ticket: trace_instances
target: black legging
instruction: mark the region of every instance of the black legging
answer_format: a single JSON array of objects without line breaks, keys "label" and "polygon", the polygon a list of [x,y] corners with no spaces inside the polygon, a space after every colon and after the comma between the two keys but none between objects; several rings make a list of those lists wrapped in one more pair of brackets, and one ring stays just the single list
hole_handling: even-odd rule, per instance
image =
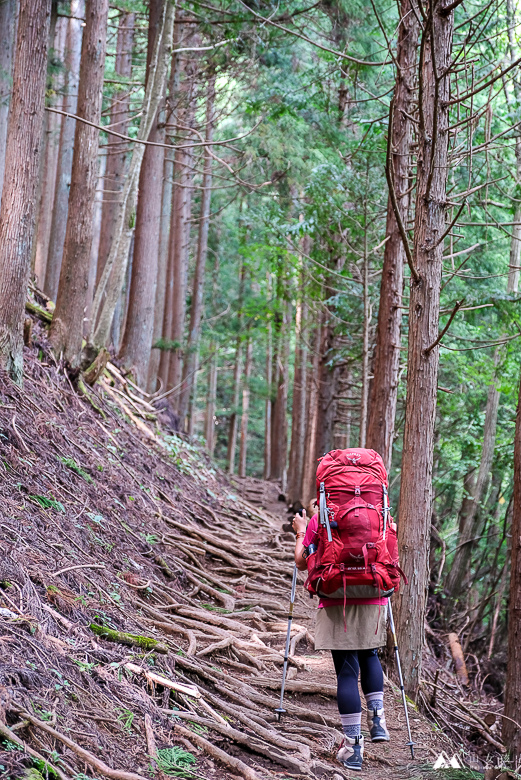
[{"label": "black legging", "polygon": [[362,691],[366,694],[383,691],[383,672],[376,648],[371,650],[331,650],[337,677],[337,700],[340,715],[361,712],[361,703],[358,686],[358,678],[360,670]]}]

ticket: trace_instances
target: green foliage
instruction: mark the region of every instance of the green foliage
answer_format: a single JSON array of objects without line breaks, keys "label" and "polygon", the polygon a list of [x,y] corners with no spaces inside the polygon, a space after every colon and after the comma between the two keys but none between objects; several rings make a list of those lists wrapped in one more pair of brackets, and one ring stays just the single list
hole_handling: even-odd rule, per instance
[{"label": "green foliage", "polygon": [[154,343],[153,346],[154,349],[158,349],[162,351],[169,351],[173,352],[180,349],[182,346],[181,342],[174,340],[163,339],[161,338]]},{"label": "green foliage", "polygon": [[193,754],[178,746],[164,748],[158,750],[157,761],[159,768],[166,774],[170,776],[189,779],[198,776],[189,770],[195,764],[196,759]]},{"label": "green foliage", "polygon": [[28,498],[32,500],[43,508],[46,509],[50,508],[61,512],[65,512],[65,507],[61,502],[54,499],[51,499],[45,496],[36,494],[37,495],[29,495]]},{"label": "green foliage", "polygon": [[70,458],[59,457],[58,460],[64,464],[65,466],[73,471],[83,478],[87,483],[93,483],[92,477],[83,469],[76,463],[74,459]]},{"label": "green foliage", "polygon": [[74,663],[78,666],[81,671],[90,674],[93,669],[99,664],[92,662],[81,661],[76,659],[72,659]]},{"label": "green foliage", "polygon": [[2,745],[4,750],[7,751],[19,751],[23,752],[23,750],[24,750],[22,746],[14,742],[12,742],[6,739],[7,740],[2,740]]},{"label": "green foliage", "polygon": [[44,776],[36,767],[31,767],[26,769],[23,776],[23,780],[44,780]]},{"label": "green foliage", "polygon": [[[33,766],[33,770],[31,770],[37,774],[32,775],[26,774],[27,780],[40,780],[40,777],[46,778],[55,778],[59,780],[59,775],[51,764],[44,760],[35,758],[32,758]],[[27,772],[31,771],[29,768]]]},{"label": "green foliage", "polygon": [[411,780],[421,780],[431,778],[439,778],[439,780],[483,780],[484,776],[482,773],[469,769],[452,769],[454,768],[433,770],[431,765],[423,765],[417,769],[421,769],[421,773],[416,777],[411,777]]},{"label": "green foliage", "polygon": [[120,709],[118,716],[118,721],[120,721],[125,731],[132,734],[132,729],[133,721],[135,716],[133,712],[127,709]]},{"label": "green foliage", "polygon": [[75,775],[73,780],[99,780],[99,779],[94,777],[88,776],[84,773],[80,773]]}]

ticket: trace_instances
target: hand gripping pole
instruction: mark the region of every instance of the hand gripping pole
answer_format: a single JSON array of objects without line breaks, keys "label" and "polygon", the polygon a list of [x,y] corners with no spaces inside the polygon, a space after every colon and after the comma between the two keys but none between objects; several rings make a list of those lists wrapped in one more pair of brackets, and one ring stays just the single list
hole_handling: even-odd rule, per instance
[{"label": "hand gripping pole", "polygon": [[284,694],[289,655],[290,639],[293,615],[293,611],[295,598],[297,577],[297,567],[295,563],[293,573],[289,611],[288,616],[288,623],[284,658],[282,679],[280,700],[279,707],[275,709],[278,722],[280,722],[282,715],[286,713],[286,711],[283,707]]}]

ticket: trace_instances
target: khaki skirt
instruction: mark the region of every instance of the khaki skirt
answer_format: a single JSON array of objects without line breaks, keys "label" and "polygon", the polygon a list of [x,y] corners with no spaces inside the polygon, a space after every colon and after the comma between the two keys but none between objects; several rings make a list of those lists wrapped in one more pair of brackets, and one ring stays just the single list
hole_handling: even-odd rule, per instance
[{"label": "khaki skirt", "polygon": [[384,646],[387,642],[387,606],[357,604],[345,606],[345,627],[344,623],[344,609],[342,605],[321,608],[317,609],[315,629],[315,650],[358,650],[371,649]]},{"label": "khaki skirt", "polygon": [[344,607],[325,607],[318,609],[315,625],[315,650],[371,650],[375,647],[383,647],[387,642],[387,607],[380,607],[374,604],[348,604],[346,608],[346,631],[344,631]]}]

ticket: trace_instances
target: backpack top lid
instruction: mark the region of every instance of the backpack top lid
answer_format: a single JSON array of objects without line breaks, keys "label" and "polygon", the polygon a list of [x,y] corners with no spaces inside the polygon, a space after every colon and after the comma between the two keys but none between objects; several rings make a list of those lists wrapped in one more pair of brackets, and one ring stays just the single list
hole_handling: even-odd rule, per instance
[{"label": "backpack top lid", "polygon": [[349,489],[356,485],[363,487],[370,484],[374,485],[375,481],[388,487],[388,479],[386,470],[381,457],[377,452],[371,449],[359,448],[350,448],[345,450],[339,449],[331,451],[321,458],[317,468],[316,480],[317,492],[320,487],[320,483],[324,482],[326,488]]}]

